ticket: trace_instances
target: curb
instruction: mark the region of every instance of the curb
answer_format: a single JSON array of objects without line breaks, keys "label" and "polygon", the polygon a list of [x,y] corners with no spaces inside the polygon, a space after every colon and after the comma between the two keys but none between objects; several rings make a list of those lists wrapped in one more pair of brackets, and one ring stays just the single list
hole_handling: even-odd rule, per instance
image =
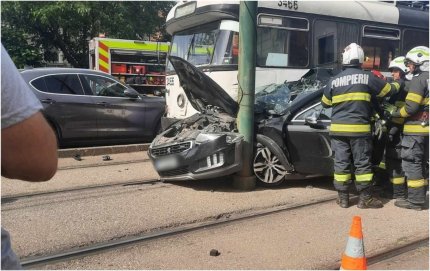
[{"label": "curb", "polygon": [[146,151],[148,150],[150,144],[136,144],[132,145],[124,145],[106,146],[96,147],[80,148],[62,149],[58,150],[58,158],[65,158],[72,157],[76,155],[85,156],[92,156],[112,154],[133,152]]}]

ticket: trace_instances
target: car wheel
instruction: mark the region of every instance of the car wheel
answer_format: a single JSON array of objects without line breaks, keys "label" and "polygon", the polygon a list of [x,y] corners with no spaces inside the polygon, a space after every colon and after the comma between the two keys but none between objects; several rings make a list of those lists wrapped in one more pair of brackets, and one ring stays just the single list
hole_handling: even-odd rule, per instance
[{"label": "car wheel", "polygon": [[253,171],[259,182],[261,184],[265,186],[274,186],[278,185],[282,183],[287,172],[279,157],[283,155],[280,149],[273,140],[265,136],[261,135],[257,135],[257,141],[256,148],[254,156],[253,165]]}]

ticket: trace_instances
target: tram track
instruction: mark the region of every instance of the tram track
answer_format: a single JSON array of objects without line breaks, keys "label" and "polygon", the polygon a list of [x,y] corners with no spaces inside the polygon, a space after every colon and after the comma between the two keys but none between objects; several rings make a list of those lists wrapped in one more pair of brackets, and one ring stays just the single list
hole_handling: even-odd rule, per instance
[{"label": "tram track", "polygon": [[[320,199],[305,203],[293,205],[282,205],[258,210],[250,212],[222,214],[212,217],[209,221],[195,222],[191,222],[187,224],[153,231],[136,236],[114,240],[83,247],[72,249],[49,255],[39,255],[22,259],[22,264],[25,269],[38,268],[51,264],[59,263],[71,260],[92,256],[117,249],[156,240],[160,240],[164,238],[176,236],[187,233],[191,233],[213,228],[219,227],[241,221],[250,220],[279,213],[288,212],[329,202],[334,200],[337,196],[327,196]],[[414,250],[427,245],[429,240],[428,237],[412,240],[405,244],[401,245],[394,245],[372,255],[367,256],[368,262],[368,266]],[[339,262],[323,266],[325,267],[320,269],[339,270]]]},{"label": "tram track", "polygon": [[148,179],[144,180],[140,179],[130,180],[125,182],[121,182],[102,184],[93,185],[85,186],[81,186],[72,188],[56,190],[48,191],[33,193],[26,193],[3,196],[1,198],[2,205],[7,205],[8,203],[12,203],[19,200],[32,198],[37,197],[46,196],[63,193],[69,193],[90,190],[107,188],[116,187],[120,187],[138,185],[153,185],[157,183],[161,183],[160,179]]},{"label": "tram track", "polygon": [[111,166],[120,165],[130,164],[139,163],[146,163],[150,162],[150,159],[148,158],[144,158],[146,159],[140,159],[121,161],[116,161],[104,162],[88,164],[79,165],[67,166],[62,166],[58,167],[58,170],[68,170],[81,169],[97,167]]},{"label": "tram track", "polygon": [[217,227],[245,220],[250,220],[277,213],[286,212],[321,204],[335,200],[337,196],[327,196],[318,200],[311,200],[310,202],[291,205],[283,205],[257,210],[252,212],[219,214],[210,219],[199,222],[182,225],[172,228],[163,229],[148,233],[146,233],[136,236],[109,241],[101,243],[60,252],[56,254],[30,257],[22,259],[21,264],[27,269],[40,267],[46,265],[84,257],[97,254],[111,250],[159,239],[191,232],[196,232],[200,230]]}]

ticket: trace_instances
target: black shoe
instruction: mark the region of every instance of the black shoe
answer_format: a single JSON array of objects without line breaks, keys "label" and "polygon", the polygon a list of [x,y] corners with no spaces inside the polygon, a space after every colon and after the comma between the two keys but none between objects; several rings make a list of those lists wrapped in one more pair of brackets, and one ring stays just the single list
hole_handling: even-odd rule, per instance
[{"label": "black shoe", "polygon": [[410,209],[417,210],[422,210],[423,208],[423,206],[419,204],[415,204],[408,201],[404,199],[399,199],[395,201],[394,205],[400,208]]},{"label": "black shoe", "polygon": [[381,208],[383,207],[383,203],[379,200],[375,198],[371,197],[370,198],[364,199],[365,198],[360,198],[358,203],[357,206],[358,208],[363,209],[374,209]]},{"label": "black shoe", "polygon": [[349,201],[344,199],[338,198],[337,197],[336,202],[340,207],[344,208],[348,208],[349,206]]},{"label": "black shoe", "polygon": [[349,193],[345,192],[338,192],[338,199],[337,197],[336,202],[340,207],[344,208],[348,208],[349,206]]}]

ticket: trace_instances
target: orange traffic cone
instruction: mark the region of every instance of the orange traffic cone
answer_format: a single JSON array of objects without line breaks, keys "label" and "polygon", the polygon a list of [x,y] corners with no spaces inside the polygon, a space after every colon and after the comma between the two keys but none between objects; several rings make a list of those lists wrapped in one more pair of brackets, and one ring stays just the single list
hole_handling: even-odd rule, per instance
[{"label": "orange traffic cone", "polygon": [[362,235],[361,216],[354,216],[350,231],[346,249],[342,256],[341,266],[340,269],[343,270],[367,270],[367,263],[364,251],[363,234]]}]

